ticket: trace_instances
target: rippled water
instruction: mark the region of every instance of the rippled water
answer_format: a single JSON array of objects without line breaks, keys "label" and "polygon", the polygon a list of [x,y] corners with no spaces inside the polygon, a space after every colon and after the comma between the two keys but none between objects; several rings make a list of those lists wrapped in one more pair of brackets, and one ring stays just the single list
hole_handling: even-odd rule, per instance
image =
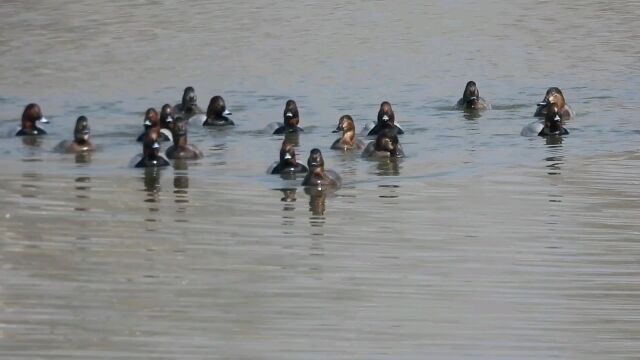
[{"label": "rippled water", "polygon": [[[542,1],[402,3],[361,1],[337,4],[322,2],[219,2],[115,1],[99,5],[88,1],[7,1],[0,3],[0,134],[13,130],[26,103],[39,102],[50,123],[49,134],[34,146],[6,135],[0,139],[0,235],[0,357],[8,359],[70,358],[237,359],[636,359],[640,353],[640,166],[638,114],[640,78],[637,1],[563,3]],[[238,127],[228,131],[191,128],[189,140],[203,150],[206,158],[157,172],[127,168],[128,160],[141,150],[136,138],[145,108],[178,101],[186,85],[195,86],[202,106],[215,94],[223,95]],[[336,193],[308,194],[301,186],[264,173],[277,156],[281,138],[260,131],[280,117],[287,98],[297,99],[306,132],[300,136],[299,156],[303,161],[312,147],[322,148],[328,166],[341,173],[345,185]],[[389,100],[407,133],[401,139],[408,157],[398,163],[372,162],[328,150],[339,115],[350,113],[359,126],[374,118],[381,100]],[[518,136],[548,86],[560,86],[578,115],[567,124],[571,134],[559,142]],[[51,151],[60,140],[70,138],[76,116],[89,117],[95,141],[104,148],[86,159]],[[449,110],[471,78],[494,107],[479,118]]]}]

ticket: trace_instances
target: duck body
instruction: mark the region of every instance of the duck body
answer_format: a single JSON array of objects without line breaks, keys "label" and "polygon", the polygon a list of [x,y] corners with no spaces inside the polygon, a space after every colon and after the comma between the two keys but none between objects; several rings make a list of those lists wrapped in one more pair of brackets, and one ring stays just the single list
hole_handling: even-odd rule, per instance
[{"label": "duck body", "polygon": [[335,140],[331,146],[331,149],[345,151],[362,150],[365,146],[363,141],[356,138],[355,125],[353,120],[350,115],[343,115],[339,120],[338,127],[332,132],[335,133],[342,132],[341,137]]},{"label": "duck body", "polygon": [[362,132],[369,136],[376,136],[382,132],[390,129],[394,130],[396,134],[400,135],[404,134],[404,130],[396,123],[395,118],[395,114],[390,103],[386,101],[381,103],[379,111],[377,116],[377,120],[375,124],[371,123],[366,125]]}]

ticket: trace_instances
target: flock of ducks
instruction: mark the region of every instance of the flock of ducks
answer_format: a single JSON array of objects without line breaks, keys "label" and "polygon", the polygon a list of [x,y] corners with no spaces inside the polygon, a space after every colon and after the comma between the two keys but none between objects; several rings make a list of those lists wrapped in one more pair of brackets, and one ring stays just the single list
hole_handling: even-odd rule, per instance
[{"label": "flock of ducks", "polygon": [[[198,107],[196,94],[193,86],[184,89],[181,102],[173,106],[167,104],[163,105],[159,114],[153,107],[146,110],[144,117],[144,130],[137,140],[142,143],[143,151],[132,160],[131,165],[137,168],[160,167],[172,165],[167,159],[182,159],[189,160],[202,158],[203,154],[198,148],[188,143],[187,133],[189,123],[207,127],[234,127],[234,123],[228,116],[232,115],[221,96],[212,96],[206,111]],[[356,136],[356,129],[353,118],[349,115],[342,115],[334,132],[343,134],[331,145],[331,149],[347,152],[360,151],[363,157],[372,158],[400,158],[405,155],[398,136],[404,134],[402,127],[395,121],[395,116],[391,104],[385,100],[380,106],[377,117],[377,121],[369,123],[363,128],[361,134],[375,139],[366,144]],[[333,188],[341,186],[341,178],[336,172],[326,169],[321,151],[315,148],[310,151],[306,166],[296,161],[295,144],[285,138],[280,149],[279,160],[268,169],[268,173],[280,175],[284,178],[295,179],[297,174],[306,174],[301,185],[322,188]],[[566,102],[561,90],[555,86],[547,90],[542,102],[538,103],[534,116],[544,118],[526,125],[520,133],[524,136],[561,136],[570,133],[564,126],[565,121],[575,116],[574,112]],[[76,121],[73,140],[61,142],[55,149],[70,153],[93,152],[97,148],[90,140],[90,129],[88,119],[84,116],[79,116]],[[44,136],[47,132],[36,123],[48,123],[39,105],[31,103],[25,107],[21,121],[21,126],[15,136]],[[287,100],[283,113],[283,122],[270,124],[271,133],[276,135],[300,133],[304,131],[299,125],[300,121],[298,108],[295,100]],[[489,110],[492,106],[479,93],[478,87],[474,81],[469,81],[466,85],[462,96],[455,105],[456,109],[471,112]],[[160,154],[160,141],[169,141],[173,143],[165,151],[166,158]]]}]

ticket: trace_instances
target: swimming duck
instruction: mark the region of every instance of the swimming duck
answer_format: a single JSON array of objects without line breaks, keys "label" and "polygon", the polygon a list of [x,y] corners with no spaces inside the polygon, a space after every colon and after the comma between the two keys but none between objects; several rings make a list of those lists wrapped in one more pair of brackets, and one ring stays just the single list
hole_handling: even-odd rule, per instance
[{"label": "swimming duck", "polygon": [[173,144],[166,150],[165,155],[170,159],[185,159],[192,160],[201,158],[203,154],[198,148],[193,145],[188,144],[187,139],[187,135],[188,121],[182,120],[176,122],[173,128]]},{"label": "swimming duck", "polygon": [[158,142],[158,133],[150,131],[145,134],[143,141],[143,152],[140,160],[133,166],[137,168],[158,167],[164,167],[170,165],[169,161],[160,155],[160,146]]},{"label": "swimming duck", "polygon": [[332,132],[335,133],[342,132],[342,136],[334,141],[331,147],[331,149],[347,151],[354,150],[360,150],[364,148],[364,144],[362,140],[356,138],[356,134],[354,122],[350,115],[343,115],[339,120],[338,127]]},{"label": "swimming duck", "polygon": [[539,136],[543,137],[568,135],[569,131],[564,127],[562,117],[559,115],[557,106],[551,106],[547,108],[544,121],[536,121],[526,125],[521,132],[521,136]]},{"label": "swimming duck", "polygon": [[279,158],[279,162],[274,163],[268,170],[268,173],[273,174],[284,174],[307,173],[308,170],[307,167],[302,164],[298,163],[296,159],[296,155],[294,145],[286,141],[283,141],[281,146]]},{"label": "swimming duck", "polygon": [[160,136],[160,124],[159,115],[155,108],[148,108],[145,112],[143,123],[144,129],[143,133],[138,136],[137,142],[143,142],[146,134],[150,131],[156,133],[156,135]]},{"label": "swimming duck", "polygon": [[173,107],[169,104],[164,104],[161,109],[160,114],[160,140],[165,141],[173,141],[173,128],[176,120]]},{"label": "swimming duck", "polygon": [[[390,128],[395,130],[398,135],[404,134],[403,129],[399,125],[395,123],[395,115],[391,105],[387,100],[381,103],[379,111],[377,117],[377,121],[375,125],[367,132],[367,136],[375,136],[379,134],[384,129]],[[365,132],[367,129],[365,127]]]},{"label": "swimming duck", "polygon": [[571,107],[567,104],[563,94],[561,90],[557,87],[550,87],[546,92],[545,96],[542,102],[538,103],[536,110],[534,114],[535,117],[545,117],[546,114],[550,106],[555,106],[559,115],[563,121],[565,121],[575,117],[575,113]]},{"label": "swimming duck", "polygon": [[371,141],[362,152],[362,157],[369,158],[375,157],[376,158],[397,158],[404,157],[404,152],[402,146],[399,142],[398,137],[393,129],[387,128],[380,132],[374,141]]},{"label": "swimming duck", "polygon": [[56,149],[68,153],[74,153],[89,152],[93,151],[97,148],[90,140],[90,129],[89,125],[88,120],[85,116],[81,116],[77,118],[76,123],[74,129],[74,140],[70,141],[67,140],[62,142],[56,146]]},{"label": "swimming duck", "polygon": [[280,126],[272,132],[274,134],[281,134],[303,132],[304,130],[298,126],[299,124],[299,113],[296,102],[290,99],[286,102],[285,107],[283,113],[283,118],[284,122],[281,124],[277,124]]},{"label": "swimming duck", "polygon": [[191,117],[198,114],[202,114],[205,112],[197,105],[197,97],[194,88],[189,86],[184,89],[182,98],[181,103],[174,106],[174,109],[176,116],[179,116],[187,120]]},{"label": "swimming duck", "polygon": [[332,170],[325,170],[324,166],[324,162],[321,151],[316,148],[311,150],[307,163],[309,170],[302,183],[303,186],[314,186],[318,188],[336,188],[341,186],[342,180],[339,174]]},{"label": "swimming duck", "polygon": [[226,116],[233,114],[226,108],[225,100],[220,96],[215,96],[211,98],[211,99],[207,109],[206,118],[202,125],[205,126],[235,126],[234,122]]},{"label": "swimming duck", "polygon": [[48,121],[43,115],[41,109],[38,104],[32,103],[26,106],[23,112],[21,120],[21,125],[20,129],[16,132],[15,136],[33,136],[46,135],[47,133],[45,130],[37,126],[35,122],[39,121],[42,123],[48,123]]},{"label": "swimming duck", "polygon": [[463,94],[462,98],[459,99],[455,107],[460,110],[487,110],[491,108],[490,104],[483,98],[479,96],[479,91],[475,82],[470,80],[466,85]]}]

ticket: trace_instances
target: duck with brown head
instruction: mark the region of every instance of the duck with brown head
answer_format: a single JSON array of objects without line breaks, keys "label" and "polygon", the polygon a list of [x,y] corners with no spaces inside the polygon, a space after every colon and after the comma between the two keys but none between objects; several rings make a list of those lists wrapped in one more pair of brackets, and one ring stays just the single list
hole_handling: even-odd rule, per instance
[{"label": "duck with brown head", "polygon": [[37,126],[35,122],[39,121],[42,123],[48,123],[48,121],[43,115],[39,104],[31,103],[26,106],[23,112],[21,120],[21,127],[14,136],[35,136],[46,135],[47,133],[45,130]]},{"label": "duck with brown head", "polygon": [[398,137],[393,129],[389,129],[387,128],[380,132],[377,136],[375,140],[370,142],[362,152],[362,157],[369,158],[399,158],[404,157],[404,152],[402,146],[399,142]]},{"label": "duck with brown head", "polygon": [[188,120],[180,120],[175,122],[172,136],[173,140],[173,144],[166,150],[165,155],[170,159],[178,159],[193,160],[202,158],[203,154],[196,146],[188,144],[187,137]]},{"label": "duck with brown head", "polygon": [[160,120],[158,112],[153,108],[148,108],[145,112],[143,121],[144,131],[137,138],[137,142],[142,142],[148,132],[155,132],[159,140],[160,138],[160,131],[161,129],[160,124]]},{"label": "duck with brown head", "polygon": [[303,132],[304,131],[299,125],[300,120],[299,117],[299,113],[297,105],[295,101],[290,99],[286,102],[285,107],[283,113],[283,123],[278,125],[280,126],[274,130],[272,134],[278,135],[282,134]]},{"label": "duck with brown head", "polygon": [[189,86],[184,89],[182,98],[181,103],[175,105],[174,109],[176,116],[182,117],[183,119],[187,120],[191,117],[198,114],[202,114],[205,112],[197,105],[197,97],[194,88]]},{"label": "duck with brown head", "polygon": [[143,151],[142,156],[139,161],[133,166],[137,168],[160,167],[164,167],[170,165],[169,161],[163,157],[160,153],[160,146],[158,140],[158,133],[150,131],[145,134],[143,141]]},{"label": "duck with brown head", "polygon": [[307,173],[308,170],[306,166],[297,162],[295,150],[294,145],[290,143],[285,140],[282,143],[279,156],[279,161],[270,166],[267,172],[270,174],[285,174],[283,175],[302,173]]},{"label": "duck with brown head", "polygon": [[220,96],[212,97],[208,106],[207,112],[207,116],[205,120],[202,124],[204,126],[218,127],[227,126],[235,126],[234,122],[227,117],[232,114],[226,107],[224,99]]},{"label": "duck with brown head", "polygon": [[339,174],[332,170],[325,169],[324,159],[320,150],[316,148],[311,150],[307,163],[309,170],[302,184],[304,186],[313,186],[319,189],[331,188],[335,189],[341,186],[342,180]]},{"label": "duck with brown head", "polygon": [[387,101],[383,101],[380,106],[377,117],[377,121],[375,124],[370,130],[366,126],[364,130],[367,136],[376,136],[385,129],[394,129],[397,135],[405,134],[404,133],[403,129],[396,123],[395,118],[395,114],[390,103]]},{"label": "duck with brown head", "polygon": [[361,139],[356,139],[356,130],[354,122],[350,115],[343,115],[339,120],[338,127],[332,132],[335,133],[342,132],[342,136],[334,141],[330,149],[348,151],[356,150],[360,150],[364,148],[364,144]]},{"label": "duck with brown head", "polygon": [[476,111],[492,109],[490,105],[484,98],[480,97],[478,87],[474,81],[469,81],[466,85],[463,94],[462,98],[459,99],[455,107],[459,110],[472,111]]},{"label": "duck with brown head", "polygon": [[558,114],[563,121],[565,121],[575,117],[575,113],[571,107],[567,104],[564,96],[561,90],[557,87],[550,87],[546,92],[545,96],[542,102],[538,103],[534,116],[539,117],[545,117],[551,106],[555,107]]}]

